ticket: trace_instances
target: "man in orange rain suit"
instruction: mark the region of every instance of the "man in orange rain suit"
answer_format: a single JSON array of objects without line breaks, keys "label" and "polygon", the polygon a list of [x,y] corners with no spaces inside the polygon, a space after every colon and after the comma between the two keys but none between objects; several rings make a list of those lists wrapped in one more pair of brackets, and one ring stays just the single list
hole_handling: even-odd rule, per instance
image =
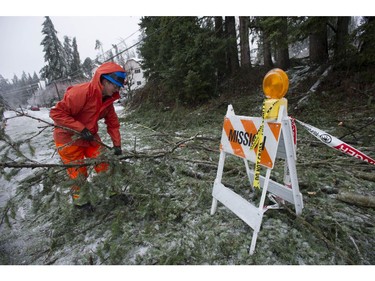
[{"label": "man in orange rain suit", "polygon": [[[107,62],[98,67],[91,81],[86,83],[75,85],[68,88],[63,98],[50,112],[50,116],[58,127],[55,127],[53,134],[57,150],[64,164],[72,163],[79,163],[86,158],[95,158],[99,156],[103,147],[99,142],[101,141],[98,132],[98,121],[103,118],[107,127],[107,131],[113,143],[114,154],[119,156],[122,152],[121,147],[121,138],[119,129],[120,125],[113,104],[120,97],[119,93],[120,87],[123,87],[126,81],[126,72],[122,67],[115,63],[111,62]],[[77,184],[72,187],[73,204],[78,207],[90,207],[90,203],[82,201],[79,194],[80,188],[79,183],[81,179],[86,179],[88,175],[86,167],[74,167],[66,169],[70,178],[75,179]],[[101,163],[94,167],[97,173],[108,170],[108,163]],[[78,134],[64,128],[75,130]]]}]

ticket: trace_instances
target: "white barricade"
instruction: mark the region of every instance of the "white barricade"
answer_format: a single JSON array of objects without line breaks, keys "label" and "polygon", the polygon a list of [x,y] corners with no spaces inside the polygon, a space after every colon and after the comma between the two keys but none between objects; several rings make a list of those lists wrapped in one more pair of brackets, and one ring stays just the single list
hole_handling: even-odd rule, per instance
[{"label": "white barricade", "polygon": [[[214,182],[212,194],[213,198],[211,210],[211,215],[215,214],[218,201],[223,204],[253,229],[253,234],[250,249],[250,255],[254,253],[257,238],[261,225],[264,213],[269,209],[275,209],[280,207],[277,203],[271,206],[265,207],[265,199],[267,194],[288,202],[294,205],[297,216],[302,213],[303,205],[302,195],[299,190],[296,166],[296,154],[294,136],[290,118],[287,115],[287,110],[284,105],[280,105],[277,119],[264,119],[264,132],[263,147],[259,164],[266,168],[266,172],[265,176],[260,176],[260,185],[262,188],[262,194],[258,207],[236,193],[222,183],[223,172],[225,159],[227,154],[231,154],[238,157],[243,158],[250,186],[254,177],[254,169],[249,168],[249,161],[256,164],[257,158],[257,147],[251,149],[252,142],[262,122],[262,117],[255,117],[237,116],[234,112],[233,107],[229,104],[224,121],[220,147],[220,156],[218,166],[217,175]],[[285,159],[284,180],[283,185],[270,179],[271,172],[274,166],[276,157]]]}]

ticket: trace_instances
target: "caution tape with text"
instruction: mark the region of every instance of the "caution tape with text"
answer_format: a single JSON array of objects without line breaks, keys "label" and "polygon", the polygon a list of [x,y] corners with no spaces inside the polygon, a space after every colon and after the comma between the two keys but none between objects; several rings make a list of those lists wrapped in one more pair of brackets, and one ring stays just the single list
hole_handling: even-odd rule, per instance
[{"label": "caution tape with text", "polygon": [[337,138],[315,127],[305,123],[296,119],[295,119],[298,123],[302,125],[307,131],[318,139],[325,144],[330,147],[340,151],[344,153],[371,164],[375,165],[375,160],[360,151]]},{"label": "caution tape with text", "polygon": [[263,102],[262,111],[262,122],[260,127],[254,139],[253,143],[250,148],[252,150],[256,148],[257,147],[256,161],[255,164],[254,172],[253,187],[256,188],[260,189],[260,168],[261,156],[263,148],[264,134],[264,119],[268,117],[267,116],[268,114],[279,101],[279,99],[277,99],[266,112],[266,108],[265,104],[266,100]]}]

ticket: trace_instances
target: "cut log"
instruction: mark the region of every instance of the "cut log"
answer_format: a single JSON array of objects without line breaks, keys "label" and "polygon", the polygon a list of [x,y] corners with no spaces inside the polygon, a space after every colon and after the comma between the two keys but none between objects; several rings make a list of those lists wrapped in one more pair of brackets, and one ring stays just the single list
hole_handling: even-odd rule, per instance
[{"label": "cut log", "polygon": [[374,208],[375,208],[375,198],[374,196],[364,195],[348,192],[343,192],[339,194],[338,194],[336,198],[341,201],[351,204],[363,207]]},{"label": "cut log", "polygon": [[356,174],[357,177],[360,178],[370,181],[375,182],[375,173],[369,173],[357,171]]}]

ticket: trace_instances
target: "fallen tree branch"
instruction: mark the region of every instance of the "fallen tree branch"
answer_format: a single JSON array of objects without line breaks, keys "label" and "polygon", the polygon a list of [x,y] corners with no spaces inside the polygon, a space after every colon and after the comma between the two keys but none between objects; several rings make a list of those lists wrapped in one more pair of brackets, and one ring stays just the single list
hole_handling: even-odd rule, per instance
[{"label": "fallen tree branch", "polygon": [[2,141],[4,142],[11,148],[19,155],[26,159],[26,160],[31,162],[35,162],[35,161],[29,158],[21,152],[20,147],[20,142],[14,142],[8,135],[4,134],[5,135],[0,136],[0,141]]},{"label": "fallen tree branch", "polygon": [[369,173],[358,171],[357,170],[355,176],[359,178],[374,182],[375,182],[375,174],[373,173]]},{"label": "fallen tree branch", "polygon": [[328,75],[331,71],[333,67],[334,66],[329,66],[323,73],[319,78],[303,97],[298,101],[296,107],[293,109],[298,109],[301,107],[305,106],[311,94],[315,93],[318,87],[322,82]]},{"label": "fallen tree branch", "polygon": [[200,165],[204,165],[212,167],[217,167],[217,163],[211,162],[212,161],[197,160],[185,158],[176,157],[172,157],[172,159],[185,162],[189,162]]},{"label": "fallen tree branch", "polygon": [[46,168],[63,167],[67,168],[74,167],[79,167],[95,165],[105,162],[109,163],[121,160],[133,159],[158,158],[164,157],[170,154],[174,153],[175,150],[180,147],[187,142],[193,141],[198,137],[199,133],[196,134],[196,135],[187,139],[176,142],[173,147],[167,150],[162,150],[156,151],[152,153],[138,152],[136,151],[132,152],[128,152],[129,154],[118,156],[116,159],[104,158],[85,159],[83,163],[71,163],[67,164],[53,163],[49,164],[45,163],[37,163],[25,162],[21,163],[13,162],[8,162],[0,163],[0,168],[32,168],[30,169],[39,168]]},{"label": "fallen tree branch", "polygon": [[[375,123],[375,119],[372,119],[371,121],[362,126],[358,128],[354,129],[348,128],[352,130],[350,132],[343,135],[338,138],[341,139],[342,139],[349,135],[351,135],[355,137],[354,134],[355,133],[360,131],[364,128],[366,128],[373,123]],[[344,127],[348,127],[347,125],[343,124]]]},{"label": "fallen tree branch", "polygon": [[23,142],[27,142],[32,141],[30,140],[36,137],[42,133],[45,129],[49,128],[49,126],[46,126],[42,128],[41,129],[39,132],[32,136],[24,140],[23,141]]},{"label": "fallen tree branch", "polygon": [[336,198],[341,201],[347,203],[362,207],[373,208],[375,208],[375,198],[374,196],[364,195],[359,194],[350,192],[343,192],[338,194]]},{"label": "fallen tree branch", "polygon": [[[81,134],[80,132],[70,128],[58,125],[52,123],[36,117],[30,115],[26,113],[15,110],[12,110],[18,114],[16,117],[22,117],[22,116],[30,118],[46,124],[50,126],[63,129],[67,131],[72,132],[79,136],[81,136]],[[105,144],[98,140],[94,139],[94,141],[103,146],[109,149],[111,149],[113,148]],[[14,116],[13,118],[15,118]],[[10,119],[9,117],[8,119]]]},{"label": "fallen tree branch", "polygon": [[343,226],[335,220],[335,224],[342,232],[343,233],[350,239],[353,244],[362,263],[363,264],[365,264],[365,261],[360,251],[358,246],[353,237],[349,234],[347,230],[343,228]]}]

